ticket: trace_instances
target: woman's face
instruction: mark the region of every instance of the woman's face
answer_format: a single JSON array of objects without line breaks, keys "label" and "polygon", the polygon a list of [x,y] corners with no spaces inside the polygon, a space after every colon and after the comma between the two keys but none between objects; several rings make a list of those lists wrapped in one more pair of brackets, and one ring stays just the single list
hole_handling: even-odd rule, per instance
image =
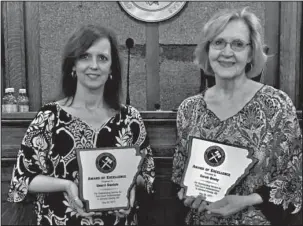
[{"label": "woman's face", "polygon": [[[210,64],[216,76],[222,79],[233,79],[240,76],[245,76],[245,67],[247,63],[251,62],[251,52],[250,37],[250,33],[248,28],[246,24],[241,20],[236,20],[229,22],[223,31],[215,37],[213,41],[211,42],[208,55]],[[225,41],[227,44],[223,45]]]},{"label": "woman's face", "polygon": [[76,72],[77,76],[77,87],[81,86],[86,89],[90,90],[94,90],[101,89],[105,84],[108,79],[109,75],[111,72],[111,66],[112,62],[111,53],[111,46],[109,40],[106,38],[102,38],[97,40],[92,44],[90,48],[88,48],[84,54],[80,55],[79,59],[77,59],[73,68]]}]

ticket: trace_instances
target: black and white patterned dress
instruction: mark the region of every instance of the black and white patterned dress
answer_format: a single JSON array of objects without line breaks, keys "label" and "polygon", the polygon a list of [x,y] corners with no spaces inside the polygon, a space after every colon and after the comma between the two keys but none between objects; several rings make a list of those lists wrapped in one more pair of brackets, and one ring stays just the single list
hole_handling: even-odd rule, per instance
[{"label": "black and white patterned dress", "polygon": [[[28,128],[22,142],[14,169],[8,196],[8,201],[13,202],[21,202],[31,197],[28,193],[28,185],[36,175],[40,174],[70,180],[78,184],[78,164],[76,158],[75,149],[97,148],[104,147],[120,147],[136,145],[145,156],[140,173],[145,182],[145,189],[147,193],[152,193],[155,174],[152,153],[143,121],[138,111],[134,108],[130,106],[122,106],[120,112],[111,118],[102,126],[98,130],[94,129],[82,120],[64,111],[57,103],[53,102],[43,106],[38,113]],[[119,218],[113,215],[102,214],[102,216],[98,216],[84,218],[79,216],[69,204],[67,195],[62,192],[55,192],[51,193],[42,193],[34,194],[35,211],[37,216],[37,225],[112,225],[117,224],[128,225],[137,223],[136,208],[133,208],[130,214],[125,218]]]}]

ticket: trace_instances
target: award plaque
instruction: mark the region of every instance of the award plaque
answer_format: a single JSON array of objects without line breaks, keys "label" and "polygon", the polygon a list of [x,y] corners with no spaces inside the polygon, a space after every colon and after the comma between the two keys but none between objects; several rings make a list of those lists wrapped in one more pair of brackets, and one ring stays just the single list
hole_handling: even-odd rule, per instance
[{"label": "award plaque", "polygon": [[114,147],[112,148],[77,149],[76,151],[79,168],[79,196],[84,203],[87,211],[105,211],[119,209],[126,209],[130,207],[129,198],[130,192],[136,181],[143,160],[143,156],[140,153],[138,148],[134,147]]},{"label": "award plaque", "polygon": [[203,195],[206,197],[206,201],[213,202],[220,200],[244,177],[248,174],[250,169],[254,166],[257,160],[250,155],[248,149],[243,147],[228,145],[199,138],[194,137],[190,137],[189,144],[189,154],[182,180],[186,196],[194,196]]}]

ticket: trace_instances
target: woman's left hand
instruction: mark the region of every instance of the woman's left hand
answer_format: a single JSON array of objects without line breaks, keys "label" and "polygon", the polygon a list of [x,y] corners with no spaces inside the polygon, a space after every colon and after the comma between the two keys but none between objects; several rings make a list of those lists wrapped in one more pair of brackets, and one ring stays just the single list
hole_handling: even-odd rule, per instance
[{"label": "woman's left hand", "polygon": [[226,196],[222,199],[218,201],[208,204],[205,209],[206,209],[208,214],[216,214],[225,217],[229,216],[242,210],[249,206],[251,206],[259,203],[262,202],[262,198],[260,202],[260,198],[261,197],[256,194],[252,194],[247,196],[233,195],[228,195]]},{"label": "woman's left hand", "polygon": [[130,212],[132,207],[133,208],[134,207],[135,197],[136,185],[134,185],[130,193],[130,208],[126,209],[128,210],[123,209],[112,211],[107,212],[110,214],[114,214],[119,217],[122,218],[126,217]]}]

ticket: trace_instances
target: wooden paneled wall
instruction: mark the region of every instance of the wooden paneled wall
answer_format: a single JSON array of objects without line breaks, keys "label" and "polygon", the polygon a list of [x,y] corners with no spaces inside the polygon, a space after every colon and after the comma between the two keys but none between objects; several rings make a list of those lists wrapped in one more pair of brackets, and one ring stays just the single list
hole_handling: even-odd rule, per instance
[{"label": "wooden paneled wall", "polygon": [[284,91],[288,94],[295,104],[296,108],[302,107],[302,103],[299,103],[300,99],[300,86],[299,88],[300,80],[302,83],[303,71],[303,66],[301,63],[300,58],[303,58],[303,53],[300,51],[303,44],[303,37],[301,36],[302,22],[303,24],[302,15],[302,2],[281,2],[280,11],[280,45],[279,76],[279,86],[278,88]]},{"label": "wooden paneled wall", "polygon": [[13,87],[17,90],[23,87],[25,88],[26,79],[25,74],[26,74],[25,69],[25,54],[24,19],[23,15],[24,13],[24,2],[1,2],[2,6],[2,17],[3,21],[2,23],[3,27],[4,41],[4,49],[0,51],[5,51],[5,70],[6,74],[5,79],[5,83],[6,87]]},{"label": "wooden paneled wall", "polygon": [[25,24],[26,50],[27,80],[28,94],[30,101],[30,111],[37,111],[41,107],[42,99],[41,81],[40,64],[40,53],[39,49],[40,45],[39,20],[39,5],[35,2],[25,2]]},{"label": "wooden paneled wall", "polygon": [[160,78],[159,74],[160,68],[159,59],[160,53],[159,38],[159,23],[148,23],[150,24],[146,24],[146,62],[147,84],[147,93],[146,91],[147,98],[146,96],[147,104],[147,110],[155,110],[155,104],[160,104]]},{"label": "wooden paneled wall", "polygon": [[[264,74],[261,81],[267,84],[283,90],[290,96],[298,109],[302,109],[303,90],[302,92],[303,73],[302,66],[303,62],[302,45],[302,2],[265,2],[264,38],[265,44],[269,46],[269,52],[270,56]],[[27,88],[30,100],[30,111],[36,111],[41,107],[42,97],[41,89],[40,58],[39,16],[39,2],[1,2],[2,6],[2,23],[3,27],[5,59],[5,76],[3,75],[5,87],[13,86],[17,89],[22,87]],[[146,65],[147,83],[146,90],[147,110],[155,110],[154,105],[160,102],[159,53],[159,23],[146,23]]]},{"label": "wooden paneled wall", "polygon": [[5,75],[3,75],[5,87],[14,87],[16,92],[21,88],[25,88],[27,89],[30,102],[30,111],[37,111],[41,106],[41,85],[40,62],[40,56],[39,25],[39,2],[13,2],[1,2],[2,6],[1,18],[3,27],[2,28],[4,39],[4,46],[5,66],[4,71]]}]

